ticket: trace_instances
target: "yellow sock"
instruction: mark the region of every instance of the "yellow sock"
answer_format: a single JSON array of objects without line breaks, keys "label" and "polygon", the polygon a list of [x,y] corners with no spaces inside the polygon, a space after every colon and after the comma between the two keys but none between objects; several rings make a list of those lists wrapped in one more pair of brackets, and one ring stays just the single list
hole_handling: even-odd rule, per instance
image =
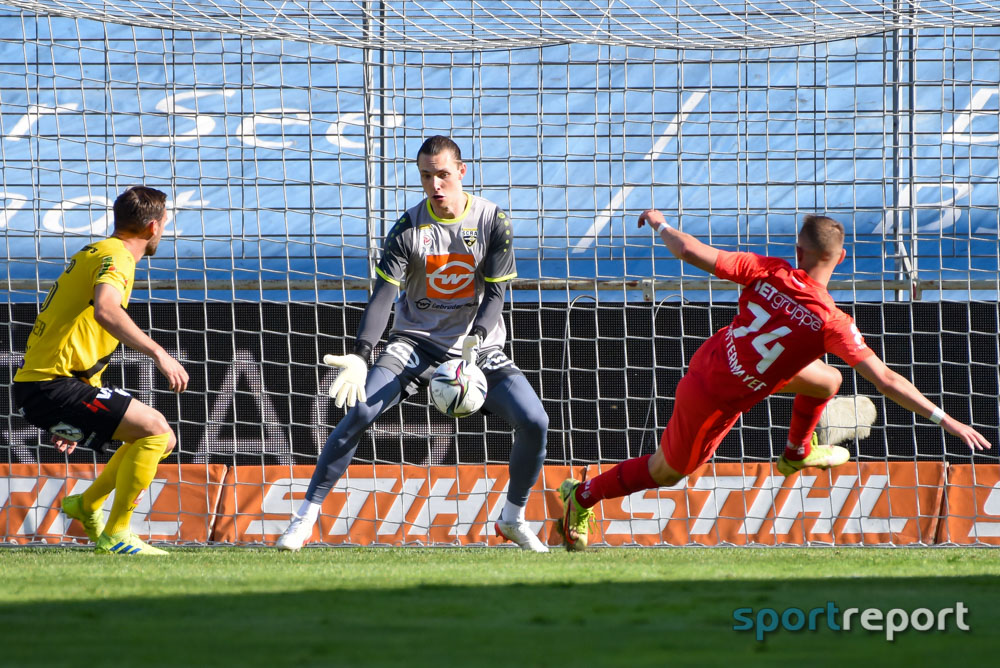
[{"label": "yellow sock", "polygon": [[115,489],[115,497],[104,532],[108,536],[117,535],[129,529],[131,516],[141,492],[149,486],[155,476],[158,463],[170,439],[170,434],[160,434],[139,439],[130,444],[126,453],[120,462]]},{"label": "yellow sock", "polygon": [[117,473],[122,460],[130,444],[124,444],[117,449],[102,471],[89,487],[82,493],[82,507],[87,512],[93,512],[101,509],[107,497],[115,487],[117,479]]}]

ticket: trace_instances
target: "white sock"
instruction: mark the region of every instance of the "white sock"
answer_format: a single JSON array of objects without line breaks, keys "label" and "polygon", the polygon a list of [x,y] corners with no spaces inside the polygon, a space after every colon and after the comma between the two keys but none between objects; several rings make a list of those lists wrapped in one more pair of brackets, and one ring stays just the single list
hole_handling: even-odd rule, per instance
[{"label": "white sock", "polygon": [[298,509],[295,514],[300,517],[304,517],[314,523],[317,518],[322,505],[305,500]]},{"label": "white sock", "polygon": [[513,504],[508,499],[505,504],[501,514],[501,521],[511,523],[519,523],[525,521],[525,508],[521,506],[517,506]]}]

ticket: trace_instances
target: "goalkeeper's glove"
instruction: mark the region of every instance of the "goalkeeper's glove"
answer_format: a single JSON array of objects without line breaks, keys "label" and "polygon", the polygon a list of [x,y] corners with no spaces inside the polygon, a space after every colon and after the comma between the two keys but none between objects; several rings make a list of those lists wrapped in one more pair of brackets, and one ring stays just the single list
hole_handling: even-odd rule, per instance
[{"label": "goalkeeper's glove", "polygon": [[344,406],[345,402],[348,408],[353,407],[358,400],[366,401],[365,385],[367,374],[367,364],[360,356],[353,354],[338,356],[328,354],[324,356],[323,363],[340,369],[339,373],[329,388],[329,396],[335,399],[335,405],[339,408]]},{"label": "goalkeeper's glove", "polygon": [[463,340],[462,345],[462,360],[468,365],[476,366],[480,347],[482,342],[481,336],[477,333],[467,335]]}]

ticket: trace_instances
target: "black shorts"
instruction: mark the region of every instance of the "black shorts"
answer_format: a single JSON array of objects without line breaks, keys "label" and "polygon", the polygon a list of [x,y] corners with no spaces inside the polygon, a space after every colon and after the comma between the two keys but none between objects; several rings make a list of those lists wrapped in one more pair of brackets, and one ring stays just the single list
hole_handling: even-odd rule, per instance
[{"label": "black shorts", "polygon": [[68,440],[77,442],[81,446],[97,450],[110,440],[121,422],[132,399],[129,393],[121,389],[108,387],[98,388],[73,377],[66,377],[43,381],[13,383],[13,400],[18,413],[33,425]]}]

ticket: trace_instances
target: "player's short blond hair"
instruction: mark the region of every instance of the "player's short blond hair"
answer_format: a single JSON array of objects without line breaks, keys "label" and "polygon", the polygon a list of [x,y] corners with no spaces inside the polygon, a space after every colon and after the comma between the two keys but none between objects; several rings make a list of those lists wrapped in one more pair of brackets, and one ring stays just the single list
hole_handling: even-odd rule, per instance
[{"label": "player's short blond hair", "polygon": [[839,253],[843,247],[845,235],[844,227],[840,222],[825,216],[811,213],[804,218],[798,237],[799,245],[806,249],[825,256]]}]

